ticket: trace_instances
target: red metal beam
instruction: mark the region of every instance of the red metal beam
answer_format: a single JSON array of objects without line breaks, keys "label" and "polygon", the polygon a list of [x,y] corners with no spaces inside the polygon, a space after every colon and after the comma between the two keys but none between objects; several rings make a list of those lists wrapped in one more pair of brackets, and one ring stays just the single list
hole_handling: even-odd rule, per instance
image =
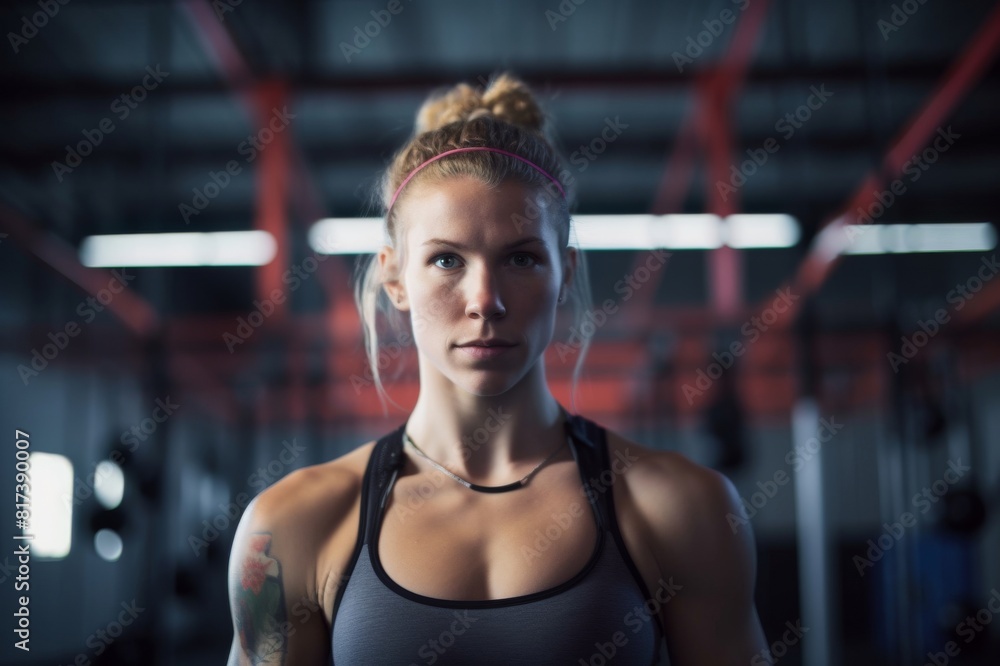
[{"label": "red metal beam", "polygon": [[[666,170],[654,206],[654,213],[665,214],[680,210],[687,189],[692,179],[697,152],[694,141],[706,152],[708,170],[705,181],[706,197],[712,212],[723,217],[739,210],[738,199],[721,197],[714,183],[727,180],[732,157],[732,134],[729,114],[733,102],[738,96],[746,77],[751,59],[768,10],[768,0],[760,0],[749,4],[739,20],[729,47],[717,65],[700,80],[679,131],[677,145]],[[715,314],[727,321],[736,317],[741,307],[742,262],[740,252],[727,246],[709,252],[707,259],[708,279]],[[652,313],[656,294],[666,271],[662,270],[652,273],[651,280],[637,293],[628,313],[637,323],[640,338],[647,337],[653,325]],[[637,254],[633,261],[632,272],[637,270],[645,258]]]},{"label": "red metal beam", "polygon": [[266,231],[276,239],[277,252],[274,260],[257,270],[257,297],[260,302],[271,301],[275,310],[267,319],[274,324],[284,324],[288,300],[284,298],[282,277],[288,266],[288,245],[287,194],[289,179],[289,138],[287,127],[272,132],[268,124],[277,117],[271,111],[283,109],[287,98],[284,87],[279,81],[260,84],[256,108],[258,126],[271,132],[271,140],[259,154],[259,163],[257,171],[255,229]]},{"label": "red metal beam", "polygon": [[[998,3],[961,54],[942,78],[937,88],[893,142],[879,168],[866,175],[860,186],[842,210],[833,216],[821,227],[811,248],[789,284],[783,285],[802,297],[817,291],[840,259],[841,253],[827,242],[831,236],[825,235],[843,233],[842,226],[857,223],[857,209],[865,210],[876,201],[884,182],[900,175],[904,165],[934,134],[989,66],[1000,48],[1000,3]],[[780,319],[779,324],[791,322],[804,300],[800,298]]]},{"label": "red metal beam", "polygon": [[[30,255],[70,281],[85,292],[96,298],[100,292],[107,290],[112,281],[121,282],[109,271],[98,268],[84,267],[79,260],[77,250],[54,235],[38,232],[37,227],[19,213],[5,206],[0,205],[0,222],[9,232],[11,238],[26,249]],[[106,303],[102,299],[101,304],[139,339],[144,341],[163,333],[164,320],[160,317],[155,308],[133,290],[126,285]],[[196,365],[185,365],[182,375],[188,381],[212,382],[213,378],[203,367]],[[227,406],[210,400],[206,405],[218,415],[225,417],[228,413]]]},{"label": "red metal beam", "polygon": [[[729,112],[746,79],[750,62],[768,10],[768,0],[759,0],[748,5],[738,21],[735,32],[726,52],[715,66],[698,82],[690,105],[679,129],[676,147],[665,170],[653,208],[655,214],[667,214],[680,211],[687,188],[692,179],[699,146],[705,151],[708,158],[709,173],[706,179],[706,199],[716,214],[727,215],[739,209],[736,200],[723,201],[713,184],[718,180],[727,180],[732,157],[732,134],[730,129]],[[739,306],[739,254],[722,248],[709,257],[710,270],[709,279],[713,287],[713,302],[730,317]],[[642,314],[648,312],[665,271],[658,271],[633,302],[632,311],[645,328],[651,321]],[[633,272],[644,259],[638,256],[634,259]]]},{"label": "red metal beam", "polygon": [[[0,206],[0,220],[13,239],[21,245],[34,257],[94,297],[108,288],[109,283],[116,280],[111,272],[103,269],[86,267],[80,263],[76,249],[55,236],[39,232],[36,227],[19,213],[5,206]],[[143,339],[149,338],[160,328],[161,320],[155,309],[126,284],[105,307],[133,333]]]},{"label": "red metal beam", "polygon": [[[258,100],[245,92],[247,84],[256,84],[256,76],[230,34],[217,19],[208,0],[188,0],[182,5],[206,53],[214,61],[217,68],[236,94],[242,95],[245,106],[253,113],[257,110]],[[291,127],[283,131],[283,151],[287,154],[282,159],[289,178],[293,196],[291,200],[301,219],[307,226],[327,215],[321,195],[307,167],[304,154],[292,138],[294,133]],[[337,304],[354,303],[350,287],[351,271],[341,256],[334,256],[321,263],[317,273],[317,280],[326,293],[329,305],[327,335],[337,335],[339,321],[343,318],[345,309]],[[352,323],[357,329],[361,326],[355,314]]]}]

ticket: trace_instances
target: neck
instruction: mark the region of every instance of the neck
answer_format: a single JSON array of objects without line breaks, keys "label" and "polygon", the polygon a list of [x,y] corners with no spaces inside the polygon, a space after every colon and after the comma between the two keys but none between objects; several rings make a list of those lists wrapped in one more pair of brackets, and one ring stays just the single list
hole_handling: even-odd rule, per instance
[{"label": "neck", "polygon": [[563,409],[549,391],[540,364],[515,386],[496,396],[473,395],[439,374],[436,381],[421,380],[421,390],[416,404],[407,422],[405,431],[427,456],[464,479],[483,485],[501,485],[520,478],[546,457],[565,437]]}]

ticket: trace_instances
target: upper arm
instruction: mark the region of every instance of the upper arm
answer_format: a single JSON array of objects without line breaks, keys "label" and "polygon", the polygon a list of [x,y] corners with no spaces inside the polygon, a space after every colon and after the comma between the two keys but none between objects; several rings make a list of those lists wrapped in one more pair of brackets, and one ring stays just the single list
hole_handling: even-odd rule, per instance
[{"label": "upper arm", "polygon": [[296,590],[290,589],[283,570],[283,563],[272,553],[274,533],[261,524],[244,530],[241,522],[241,534],[237,534],[230,560],[229,573],[229,598],[234,627],[234,638],[229,661],[230,666],[245,664],[285,664],[290,638],[286,632],[287,616],[286,597]]},{"label": "upper arm", "polygon": [[302,490],[308,474],[300,469],[260,494],[247,506],[236,533],[229,561],[228,587],[234,632],[228,666],[304,664],[326,665],[329,659],[330,637],[315,583],[318,550],[325,527],[310,508],[309,493]]},{"label": "upper arm", "polygon": [[768,664],[767,644],[754,604],[756,557],[754,538],[748,523],[733,531],[728,515],[742,516],[737,492],[731,481],[720,473],[669,453],[672,469],[666,470],[666,456],[658,460],[659,472],[649,477],[659,477],[644,500],[651,529],[652,549],[659,568],[665,577],[672,577],[678,591],[660,611],[672,664],[676,666],[693,666],[726,664],[759,665]]}]

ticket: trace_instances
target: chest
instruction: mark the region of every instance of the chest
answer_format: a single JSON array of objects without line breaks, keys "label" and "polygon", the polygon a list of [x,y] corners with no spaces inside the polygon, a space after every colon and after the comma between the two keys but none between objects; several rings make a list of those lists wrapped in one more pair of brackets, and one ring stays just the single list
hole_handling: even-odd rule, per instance
[{"label": "chest", "polygon": [[540,472],[529,486],[512,492],[492,494],[474,493],[440,474],[405,476],[395,484],[378,530],[377,556],[387,576],[402,587],[422,596],[452,600],[484,600],[509,598],[543,591],[574,577],[595,554],[598,533],[596,513],[588,501],[572,460],[558,463]]}]

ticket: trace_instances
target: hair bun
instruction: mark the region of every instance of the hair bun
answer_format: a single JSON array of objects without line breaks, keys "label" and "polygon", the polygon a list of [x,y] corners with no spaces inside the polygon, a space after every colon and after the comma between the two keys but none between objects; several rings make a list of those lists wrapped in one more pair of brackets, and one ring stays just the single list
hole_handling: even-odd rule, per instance
[{"label": "hair bun", "polygon": [[432,94],[422,105],[417,114],[415,130],[418,134],[430,131],[454,122],[472,120],[479,117],[490,115],[500,120],[538,132],[542,132],[545,118],[532,93],[522,81],[509,74],[503,73],[493,79],[485,90],[481,92],[465,83],[461,83],[449,89]]}]

